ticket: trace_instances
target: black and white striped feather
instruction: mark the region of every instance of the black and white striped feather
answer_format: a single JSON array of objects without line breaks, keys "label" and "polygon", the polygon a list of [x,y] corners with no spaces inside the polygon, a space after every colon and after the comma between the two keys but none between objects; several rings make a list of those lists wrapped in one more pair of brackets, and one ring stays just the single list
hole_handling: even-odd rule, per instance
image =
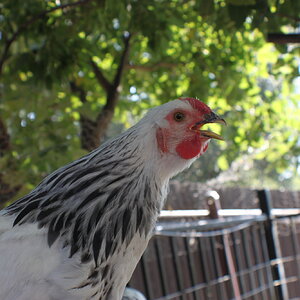
[{"label": "black and white striped feather", "polygon": [[[0,284],[10,286],[7,291],[0,289],[0,299],[27,300],[24,293],[28,292],[28,300],[39,299],[43,295],[44,299],[88,299],[119,300],[130,277],[151,236],[154,225],[167,193],[168,179],[189,165],[192,161],[181,160],[174,156],[162,156],[157,146],[156,128],[163,125],[165,114],[176,106],[191,107],[182,101],[176,100],[151,111],[136,125],[119,136],[107,142],[93,152],[59,169],[48,176],[29,194],[7,207],[0,215],[0,251],[6,251],[11,258],[11,264],[15,264],[15,268],[21,268],[16,257],[24,256],[21,274],[27,274],[28,270],[24,261],[36,262],[32,255],[50,255],[46,260],[53,261],[51,266],[44,261],[40,261],[41,267],[37,266],[36,277],[26,291],[22,290],[18,291],[19,284],[13,270],[8,274],[0,275]],[[13,240],[18,245],[33,249],[17,249],[11,254],[4,244]],[[47,236],[48,248],[44,247],[43,236],[39,237],[39,231]],[[9,234],[10,219],[14,228],[23,230],[14,230]],[[0,261],[0,267],[8,263],[4,260]],[[20,274],[20,282],[25,282]],[[11,284],[11,278],[17,282]],[[27,239],[22,239],[26,232]],[[39,296],[34,297],[33,291]],[[43,281],[38,280],[41,276]]]},{"label": "black and white striped feather", "polygon": [[134,234],[147,235],[154,224],[151,216],[159,213],[160,205],[158,201],[153,201],[152,197],[158,199],[162,197],[159,184],[143,171],[144,165],[138,153],[138,147],[132,148],[136,138],[135,129],[128,134],[124,135],[78,160],[58,170],[43,180],[39,186],[28,195],[17,201],[7,208],[6,213],[10,215],[15,215],[14,226],[23,224],[27,222],[38,223],[39,227],[46,227],[48,231],[48,243],[50,247],[59,238],[64,241],[64,246],[70,246],[70,257],[79,252],[83,263],[88,262],[92,257],[96,264],[107,260],[116,250],[122,244],[128,245]]}]

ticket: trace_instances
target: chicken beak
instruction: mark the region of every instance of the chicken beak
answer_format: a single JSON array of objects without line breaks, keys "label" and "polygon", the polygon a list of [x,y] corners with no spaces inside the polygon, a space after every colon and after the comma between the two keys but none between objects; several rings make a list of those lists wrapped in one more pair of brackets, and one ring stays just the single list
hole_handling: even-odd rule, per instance
[{"label": "chicken beak", "polygon": [[204,137],[216,139],[221,140],[225,140],[221,136],[211,131],[205,130],[201,130],[201,127],[206,124],[211,123],[218,123],[223,125],[227,125],[226,121],[213,112],[212,112],[209,114],[204,115],[204,119],[194,124],[191,129],[196,131],[200,133],[200,135]]},{"label": "chicken beak", "polygon": [[224,138],[223,137],[211,131],[205,130],[200,130],[201,136],[202,136],[215,139],[222,140],[223,142]]}]

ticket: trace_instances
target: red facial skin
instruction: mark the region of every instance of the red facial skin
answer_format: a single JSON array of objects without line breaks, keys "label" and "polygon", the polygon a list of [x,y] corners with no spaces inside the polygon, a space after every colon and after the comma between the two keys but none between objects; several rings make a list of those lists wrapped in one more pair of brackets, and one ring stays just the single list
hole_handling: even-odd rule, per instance
[{"label": "red facial skin", "polygon": [[177,145],[175,149],[177,154],[184,159],[191,159],[197,157],[201,155],[206,151],[208,147],[208,143],[210,139],[205,137],[201,136],[199,131],[193,130],[191,129],[195,123],[201,121],[204,115],[212,112],[210,108],[205,104],[198,100],[193,98],[179,98],[183,101],[188,101],[195,110],[184,110],[180,109],[179,111],[184,113],[186,117],[185,118],[186,121],[182,121],[182,124],[174,120],[174,114],[178,111],[176,110],[169,113],[166,117],[170,125],[170,128],[162,128],[158,129],[156,134],[157,138],[158,145],[162,153],[166,153],[170,151],[169,147],[168,142],[176,133],[172,132],[172,129],[181,127],[180,131],[184,140]]}]

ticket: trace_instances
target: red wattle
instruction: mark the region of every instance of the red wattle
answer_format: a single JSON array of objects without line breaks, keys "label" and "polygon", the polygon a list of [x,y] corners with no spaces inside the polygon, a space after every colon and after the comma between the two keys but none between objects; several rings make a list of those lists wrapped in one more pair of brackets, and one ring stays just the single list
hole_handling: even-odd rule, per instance
[{"label": "red wattle", "polygon": [[177,145],[176,150],[180,157],[184,159],[191,159],[198,156],[199,155],[204,153],[207,149],[208,148],[208,144],[203,145],[203,141],[202,141],[197,137],[199,136],[196,136],[190,140],[186,140]]}]

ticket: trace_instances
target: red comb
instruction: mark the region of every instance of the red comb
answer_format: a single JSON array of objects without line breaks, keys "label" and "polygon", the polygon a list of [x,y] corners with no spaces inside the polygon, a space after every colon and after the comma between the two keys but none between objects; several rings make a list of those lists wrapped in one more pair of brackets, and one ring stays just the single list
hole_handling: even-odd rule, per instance
[{"label": "red comb", "polygon": [[200,112],[206,114],[211,112],[211,109],[204,103],[197,99],[188,97],[181,97],[180,100],[184,101],[188,101],[193,108],[198,110]]}]

